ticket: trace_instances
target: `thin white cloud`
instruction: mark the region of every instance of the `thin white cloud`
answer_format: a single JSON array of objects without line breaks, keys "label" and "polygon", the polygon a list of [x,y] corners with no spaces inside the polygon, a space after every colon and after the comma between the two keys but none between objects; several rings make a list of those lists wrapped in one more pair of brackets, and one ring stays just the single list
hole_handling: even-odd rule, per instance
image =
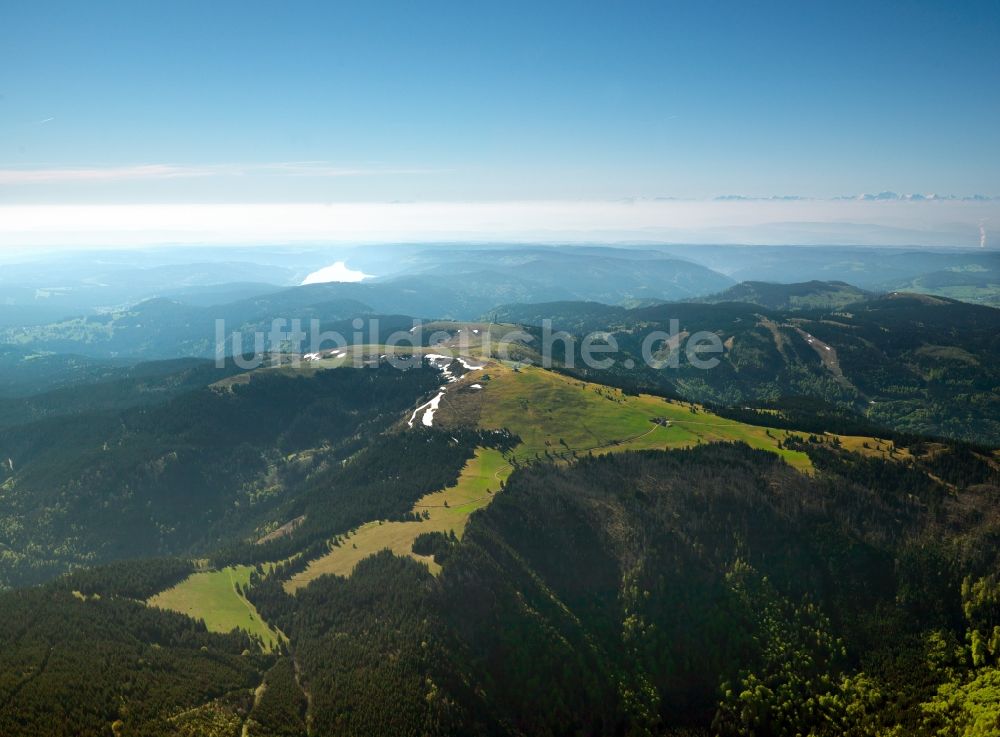
[{"label": "thin white cloud", "polygon": [[209,175],[211,171],[201,168],[155,164],[149,165],[106,167],[70,168],[20,168],[0,169],[0,185],[16,185],[73,182],[109,182],[135,180],[166,179]]},{"label": "thin white cloud", "polygon": [[54,183],[95,183],[140,180],[156,180],[201,177],[279,176],[327,178],[384,175],[398,175],[428,173],[441,170],[407,168],[339,167],[327,162],[315,161],[245,164],[218,164],[196,165],[152,164],[122,166],[97,166],[74,168],[65,167],[55,168],[36,167],[24,168],[0,168],[0,185],[24,185]]},{"label": "thin white cloud", "polygon": [[397,175],[438,173],[446,170],[439,169],[419,168],[336,167],[328,162],[318,161],[302,161],[300,162],[285,162],[270,164],[263,164],[244,167],[244,171],[251,172],[272,173],[305,177],[339,177],[385,175]]}]

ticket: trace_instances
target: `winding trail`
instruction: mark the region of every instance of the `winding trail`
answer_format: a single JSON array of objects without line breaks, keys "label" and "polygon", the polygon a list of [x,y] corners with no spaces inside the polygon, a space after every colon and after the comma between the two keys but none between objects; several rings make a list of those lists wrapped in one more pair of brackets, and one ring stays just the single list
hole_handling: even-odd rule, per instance
[{"label": "winding trail", "polygon": [[670,424],[685,424],[718,427],[740,427],[741,423],[732,422],[712,423],[687,420],[670,420]]},{"label": "winding trail", "polygon": [[306,730],[307,737],[311,737],[313,733],[312,725],[313,721],[313,698],[311,693],[302,683],[301,676],[302,670],[299,662],[293,651],[292,656],[292,661],[296,684],[306,698],[306,712],[305,716]]},{"label": "winding trail", "polygon": [[249,737],[249,728],[253,713],[259,705],[263,695],[267,688],[266,683],[266,674],[255,690],[253,702],[245,720],[243,722],[241,732],[241,737]]}]

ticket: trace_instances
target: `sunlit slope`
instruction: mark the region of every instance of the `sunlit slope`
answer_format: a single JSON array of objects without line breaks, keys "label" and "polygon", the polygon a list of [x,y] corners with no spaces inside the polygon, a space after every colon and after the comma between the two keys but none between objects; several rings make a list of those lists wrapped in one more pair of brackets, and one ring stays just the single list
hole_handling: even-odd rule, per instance
[{"label": "sunlit slope", "polygon": [[438,416],[441,423],[474,424],[483,429],[505,428],[518,435],[522,442],[513,453],[519,462],[545,456],[570,458],[573,454],[615,452],[624,450],[685,448],[702,443],[721,441],[741,441],[753,447],[777,453],[795,468],[808,471],[811,465],[805,453],[778,447],[790,432],[749,425],[720,417],[693,404],[671,401],[648,395],[628,395],[618,389],[585,382],[539,368],[525,367],[516,370],[502,364],[492,364],[471,379],[479,382],[484,389],[474,392],[460,392],[443,403]]},{"label": "sunlit slope", "polygon": [[[491,361],[481,369],[471,371],[447,389],[435,420],[435,427],[473,427],[485,430],[508,429],[520,438],[520,443],[505,455],[494,449],[479,448],[454,486],[423,497],[411,508],[420,521],[373,520],[331,542],[330,551],[285,582],[286,590],[293,592],[324,574],[349,576],[360,560],[385,549],[423,561],[435,573],[439,568],[431,557],[414,555],[411,548],[417,536],[425,532],[453,532],[460,538],[471,513],[489,504],[515,466],[535,462],[567,463],[580,456],[638,450],[671,450],[715,442],[740,442],[775,454],[803,473],[814,472],[806,453],[784,447],[789,437],[803,434],[785,430],[750,425],[718,416],[700,406],[647,395],[630,395],[614,388],[586,382],[540,368]],[[862,454],[904,459],[905,449],[893,450],[890,442],[871,438],[827,435],[828,442],[840,442],[843,448]],[[403,432],[420,432],[418,427]]]},{"label": "sunlit slope", "polygon": [[278,643],[279,635],[267,625],[250,602],[237,589],[237,584],[245,588],[249,582],[250,573],[253,569],[249,566],[234,566],[212,571],[196,572],[175,586],[156,595],[147,602],[150,606],[176,611],[204,621],[209,631],[225,633],[239,628],[260,638],[266,650],[272,650]]},{"label": "sunlit slope", "polygon": [[[471,371],[447,388],[434,427],[473,427],[486,430],[506,428],[520,437],[520,443],[506,455],[497,449],[479,448],[453,486],[424,496],[411,509],[421,519],[407,522],[373,520],[331,541],[330,550],[284,583],[291,594],[324,574],[350,576],[359,561],[384,549],[416,558],[437,574],[439,567],[432,557],[412,553],[414,540],[423,532],[453,532],[460,538],[472,513],[490,503],[516,465],[534,462],[569,463],[577,456],[636,450],[661,450],[685,448],[711,442],[739,442],[780,455],[791,467],[810,474],[813,468],[806,453],[783,447],[787,438],[802,433],[750,425],[721,417],[699,406],[648,395],[628,395],[618,389],[582,381],[540,368],[490,361],[481,369]],[[181,612],[205,621],[210,630],[225,632],[239,627],[260,637],[267,648],[274,648],[280,634],[271,629],[235,586],[247,584],[251,568],[244,566],[196,574],[150,600],[149,604]],[[889,441],[863,437],[826,436],[846,449],[862,454],[901,459],[907,457],[906,449],[894,449]],[[401,432],[422,432],[419,427]]]},{"label": "sunlit slope", "polygon": [[454,532],[460,538],[472,512],[487,505],[510,473],[512,467],[498,450],[480,448],[464,468],[457,483],[451,487],[422,497],[413,507],[413,512],[422,517],[419,521],[400,522],[383,520],[370,522],[340,539],[328,554],[314,561],[303,571],[293,576],[284,586],[290,593],[324,574],[349,575],[360,560],[387,548],[398,555],[410,555],[426,563],[435,574],[440,568],[431,556],[420,556],[412,553],[412,545],[417,536],[426,532]]},{"label": "sunlit slope", "polygon": [[[427,519],[412,522],[372,521],[339,539],[329,552],[285,583],[291,593],[323,574],[349,575],[360,560],[385,549],[423,561],[436,573],[438,566],[431,558],[412,554],[412,543],[421,532],[454,531],[460,538],[470,514],[489,503],[511,471],[511,464],[547,458],[557,462],[569,462],[574,454],[618,452],[632,450],[683,448],[714,441],[739,441],[780,455],[792,466],[809,473],[812,466],[804,453],[779,447],[780,441],[790,434],[785,431],[751,426],[722,418],[695,406],[646,395],[629,396],[618,390],[572,379],[540,368],[514,368],[493,362],[482,370],[471,372],[447,393],[441,407],[441,425],[475,425],[483,429],[508,428],[523,440],[506,458],[497,450],[480,448],[465,467],[456,486],[422,497],[412,510]],[[470,390],[472,383],[483,389]]]}]

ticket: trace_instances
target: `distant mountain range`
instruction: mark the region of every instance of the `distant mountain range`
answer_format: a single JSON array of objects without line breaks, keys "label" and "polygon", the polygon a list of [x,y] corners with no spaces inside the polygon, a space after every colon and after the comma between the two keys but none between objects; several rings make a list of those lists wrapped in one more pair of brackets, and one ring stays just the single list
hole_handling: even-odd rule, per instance
[{"label": "distant mountain range", "polygon": [[[1000,439],[1000,401],[995,390],[1000,384],[1000,310],[932,296],[897,293],[844,306],[775,308],[734,301],[673,303],[635,309],[586,302],[509,305],[495,311],[496,319],[539,327],[543,318],[551,321],[552,330],[580,336],[591,333],[607,334],[633,363],[630,368],[620,361],[604,370],[587,369],[579,354],[574,356],[574,373],[587,379],[668,393],[717,405],[767,404],[782,398],[804,396],[854,409],[882,425],[934,435],[944,435],[992,443]],[[668,332],[675,319],[683,336],[705,331],[717,335],[724,348],[717,367],[703,371],[682,361],[676,368],[652,368],[643,359],[643,340],[656,331]],[[803,287],[770,285],[769,301],[786,304]],[[655,357],[669,355],[669,345],[662,340],[651,347]],[[761,291],[738,288],[741,294],[760,298]]]},{"label": "distant mountain range", "polygon": [[223,320],[228,330],[267,331],[273,318],[317,320],[329,325],[362,315],[403,315],[431,319],[473,319],[502,303],[591,298],[613,303],[631,300],[674,300],[715,292],[731,285],[733,281],[703,266],[661,254],[627,249],[570,249],[526,248],[478,251],[426,251],[411,256],[407,273],[362,283],[332,283],[286,288],[256,283],[228,283],[212,286],[197,285],[161,289],[163,296],[135,304],[59,320],[44,319],[53,313],[49,307],[40,311],[41,319],[27,319],[33,307],[17,304],[3,321],[4,308],[0,308],[0,341],[34,350],[77,353],[97,357],[162,358],[215,355],[215,321]]},{"label": "distant mountain range", "polygon": [[793,284],[777,284],[766,282],[751,281],[743,282],[715,295],[691,300],[705,303],[738,302],[750,303],[777,310],[787,310],[841,307],[848,304],[862,301],[871,297],[871,293],[841,281],[815,281]]},{"label": "distant mountain range", "polygon": [[[145,300],[164,299],[193,308],[232,304],[294,288],[310,273],[337,260],[376,276],[359,284],[330,285],[329,300],[353,299],[364,304],[369,312],[406,314],[429,318],[469,319],[502,304],[578,300],[636,306],[715,295],[740,282],[800,283],[815,280],[843,282],[871,292],[919,291],[982,304],[1000,305],[1000,254],[994,251],[766,246],[661,246],[623,247],[559,246],[432,246],[420,244],[358,248],[317,249],[199,249],[196,255],[187,249],[129,252],[77,253],[4,265],[0,272],[0,329],[70,323],[79,318],[126,313]],[[300,307],[312,297],[290,299]],[[276,299],[283,310],[288,296]]]},{"label": "distant mountain range", "polygon": [[[789,284],[749,281],[734,285],[708,268],[669,258],[647,259],[634,250],[627,259],[600,253],[577,259],[570,248],[557,258],[535,249],[496,251],[476,262],[446,252],[441,255],[451,272],[435,258],[411,265],[421,273],[366,283],[333,283],[281,289],[215,306],[211,290],[195,289],[196,305],[159,298],[107,313],[0,330],[5,345],[0,396],[23,396],[45,376],[48,389],[81,377],[117,379],[123,365],[141,360],[215,356],[217,321],[222,320],[225,353],[255,351],[255,333],[263,334],[263,350],[315,350],[323,346],[270,344],[271,321],[317,320],[321,331],[334,331],[353,343],[357,317],[378,317],[378,334],[362,336],[364,342],[384,342],[392,332],[409,331],[416,319],[454,318],[537,326],[549,319],[554,328],[580,336],[590,332],[612,335],[636,366],[628,370],[617,364],[600,375],[584,373],[587,378],[641,386],[711,404],[767,403],[791,396],[808,396],[862,413],[888,426],[973,440],[1000,437],[1000,411],[995,398],[1000,351],[1000,311],[945,298],[893,291],[880,295],[839,280],[817,280]],[[703,330],[716,334],[725,347],[719,368],[704,372],[685,366],[672,370],[653,370],[642,359],[642,339],[651,331],[668,329],[673,318],[687,335]],[[946,289],[989,276],[972,264],[967,270],[940,270],[925,278],[925,285]],[[612,297],[620,304],[570,298],[595,292]],[[216,294],[239,294],[247,285],[222,285]],[[698,283],[712,296],[691,297],[687,285]],[[647,295],[681,293],[686,301],[664,301]],[[949,262],[931,253],[919,267]],[[552,294],[569,296],[557,302],[542,302]],[[235,331],[242,337],[235,350],[230,338]]]},{"label": "distant mountain range", "polygon": [[891,291],[930,293],[985,304],[1000,304],[1000,256],[992,252],[933,252],[892,249],[688,246],[646,248],[551,246],[431,248],[423,246],[359,252],[355,264],[381,276],[359,283],[329,283],[299,287],[256,281],[217,281],[230,276],[300,278],[318,262],[315,252],[284,267],[230,261],[142,268],[130,264],[45,268],[40,265],[6,267],[0,280],[0,341],[27,351],[70,353],[98,358],[164,358],[215,355],[215,320],[223,318],[228,330],[268,330],[272,318],[311,320],[333,325],[361,315],[402,315],[427,319],[472,319],[507,314],[499,305],[586,301],[635,308],[692,299],[704,302],[741,301],[781,310],[837,307]]}]

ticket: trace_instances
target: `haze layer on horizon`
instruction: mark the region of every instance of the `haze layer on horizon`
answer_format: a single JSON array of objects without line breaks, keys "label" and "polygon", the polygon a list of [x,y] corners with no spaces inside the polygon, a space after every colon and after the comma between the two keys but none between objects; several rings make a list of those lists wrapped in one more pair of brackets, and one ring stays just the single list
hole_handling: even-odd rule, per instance
[{"label": "haze layer on horizon", "polygon": [[304,204],[300,203],[97,205],[36,205],[0,206],[0,248],[69,247],[138,247],[168,244],[261,245],[326,243],[488,242],[583,243],[646,243],[991,247],[987,224],[1000,222],[1000,201],[736,201],[634,201],[602,202],[535,201],[505,202],[352,203]]}]

